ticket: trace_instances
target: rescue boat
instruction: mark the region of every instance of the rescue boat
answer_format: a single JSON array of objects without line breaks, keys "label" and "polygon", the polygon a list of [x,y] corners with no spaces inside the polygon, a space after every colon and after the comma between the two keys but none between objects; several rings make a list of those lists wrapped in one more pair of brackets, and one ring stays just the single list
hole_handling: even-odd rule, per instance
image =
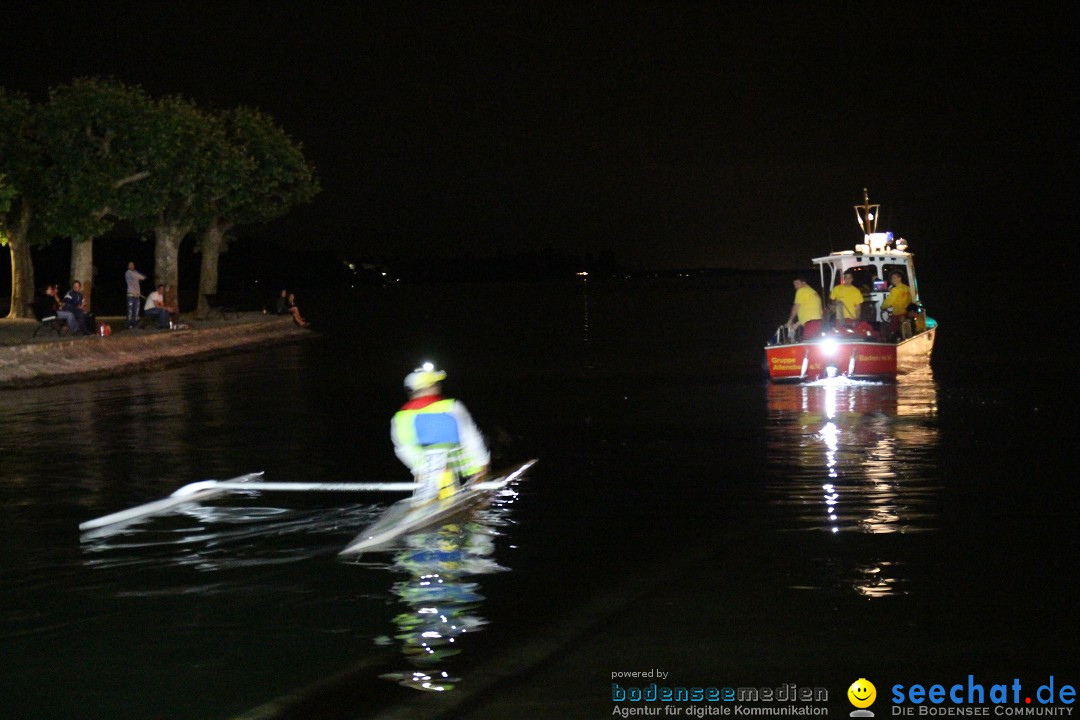
[{"label": "rescue boat", "polygon": [[[927,316],[920,296],[913,255],[908,249],[907,241],[888,232],[877,232],[879,205],[870,203],[868,193],[864,188],[863,204],[854,206],[859,225],[863,232],[863,241],[850,250],[837,251],[812,260],[819,273],[824,305],[834,286],[841,284],[843,275],[850,272],[863,297],[857,318],[835,319],[827,310],[821,321],[810,321],[792,333],[782,324],[765,345],[765,360],[769,379],[774,382],[812,382],[831,377],[843,377],[862,380],[893,381],[906,374],[929,367],[937,326],[937,322]],[[911,301],[906,311],[894,319],[885,301],[889,293],[889,276],[897,270],[910,289]]]}]

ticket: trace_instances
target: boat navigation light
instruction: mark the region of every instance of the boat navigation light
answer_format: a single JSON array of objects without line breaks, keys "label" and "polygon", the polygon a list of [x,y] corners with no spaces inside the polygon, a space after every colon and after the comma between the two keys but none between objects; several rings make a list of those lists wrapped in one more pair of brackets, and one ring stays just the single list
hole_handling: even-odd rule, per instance
[{"label": "boat navigation light", "polygon": [[892,240],[892,233],[886,232],[879,233],[875,232],[866,235],[867,244],[870,246],[870,251],[875,253],[882,252]]},{"label": "boat navigation light", "polygon": [[821,344],[822,351],[826,356],[830,356],[834,355],[838,347],[836,341],[831,338],[826,338]]}]

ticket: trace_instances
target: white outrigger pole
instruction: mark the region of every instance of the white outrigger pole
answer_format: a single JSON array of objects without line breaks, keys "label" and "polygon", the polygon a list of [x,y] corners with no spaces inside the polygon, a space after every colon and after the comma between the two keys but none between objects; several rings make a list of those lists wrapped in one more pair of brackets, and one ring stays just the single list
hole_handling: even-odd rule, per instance
[{"label": "white outrigger pole", "polygon": [[[168,497],[80,523],[79,528],[82,532],[127,522],[163,513],[180,505],[199,502],[232,491],[287,491],[294,492],[315,491],[338,492],[413,492],[420,486],[413,482],[353,483],[261,482],[262,472],[256,472],[225,480],[208,480],[191,483],[180,488]],[[497,490],[506,485],[512,478],[508,477],[496,480],[480,482],[470,485],[471,490]]]}]

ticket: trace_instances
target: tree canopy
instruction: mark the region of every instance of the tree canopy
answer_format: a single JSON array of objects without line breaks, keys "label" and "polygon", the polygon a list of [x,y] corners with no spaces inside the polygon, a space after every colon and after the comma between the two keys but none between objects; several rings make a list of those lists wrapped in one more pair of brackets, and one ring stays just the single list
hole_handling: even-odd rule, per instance
[{"label": "tree canopy", "polygon": [[5,236],[16,220],[8,213],[18,213],[18,198],[41,195],[42,187],[42,159],[39,146],[34,140],[35,115],[33,106],[23,94],[10,93],[0,86],[0,174],[3,178],[0,189],[0,228],[5,229]]},{"label": "tree canopy", "polygon": [[95,237],[108,231],[116,220],[125,216],[119,205],[122,191],[129,185],[145,181],[148,175],[142,139],[152,123],[152,101],[140,88],[127,86],[115,81],[95,78],[82,78],[51,89],[48,102],[42,110],[41,139],[46,158],[45,176],[50,192],[50,201],[41,210],[44,225],[52,235],[79,239]]},{"label": "tree canopy", "polygon": [[234,225],[268,221],[280,216],[296,205],[310,202],[320,190],[313,168],[303,156],[302,146],[294,141],[268,116],[254,108],[240,107],[224,112],[221,116],[228,145],[247,161],[237,166],[244,171],[226,193],[216,199],[212,206],[214,215]]},{"label": "tree canopy", "polygon": [[305,160],[301,147],[260,110],[243,107],[213,113],[180,96],[151,97],[140,88],[111,79],[80,78],[50,89],[47,103],[35,106],[24,95],[0,91],[0,232],[19,248],[19,272],[13,250],[13,315],[23,304],[33,282],[28,244],[63,236],[72,240],[72,276],[90,277],[92,239],[105,233],[118,221],[127,221],[140,233],[155,238],[155,276],[175,290],[178,284],[178,250],[183,239],[195,230],[204,232],[199,248],[212,254],[212,283],[215,291],[217,254],[223,249],[224,232],[233,225],[268,221],[313,198],[319,189],[312,166]]}]

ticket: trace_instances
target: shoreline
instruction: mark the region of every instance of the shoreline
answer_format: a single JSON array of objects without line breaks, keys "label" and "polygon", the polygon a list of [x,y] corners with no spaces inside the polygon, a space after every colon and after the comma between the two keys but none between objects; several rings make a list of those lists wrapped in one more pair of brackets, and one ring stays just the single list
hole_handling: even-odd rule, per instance
[{"label": "shoreline", "polygon": [[[191,328],[182,330],[117,330],[111,336],[31,337],[40,324],[35,320],[0,320],[0,390],[16,389],[128,374],[220,356],[255,347],[297,341],[316,336],[311,330],[299,327],[290,318],[243,312],[239,318],[189,321]],[[124,318],[98,318],[114,328],[123,327]]]}]

